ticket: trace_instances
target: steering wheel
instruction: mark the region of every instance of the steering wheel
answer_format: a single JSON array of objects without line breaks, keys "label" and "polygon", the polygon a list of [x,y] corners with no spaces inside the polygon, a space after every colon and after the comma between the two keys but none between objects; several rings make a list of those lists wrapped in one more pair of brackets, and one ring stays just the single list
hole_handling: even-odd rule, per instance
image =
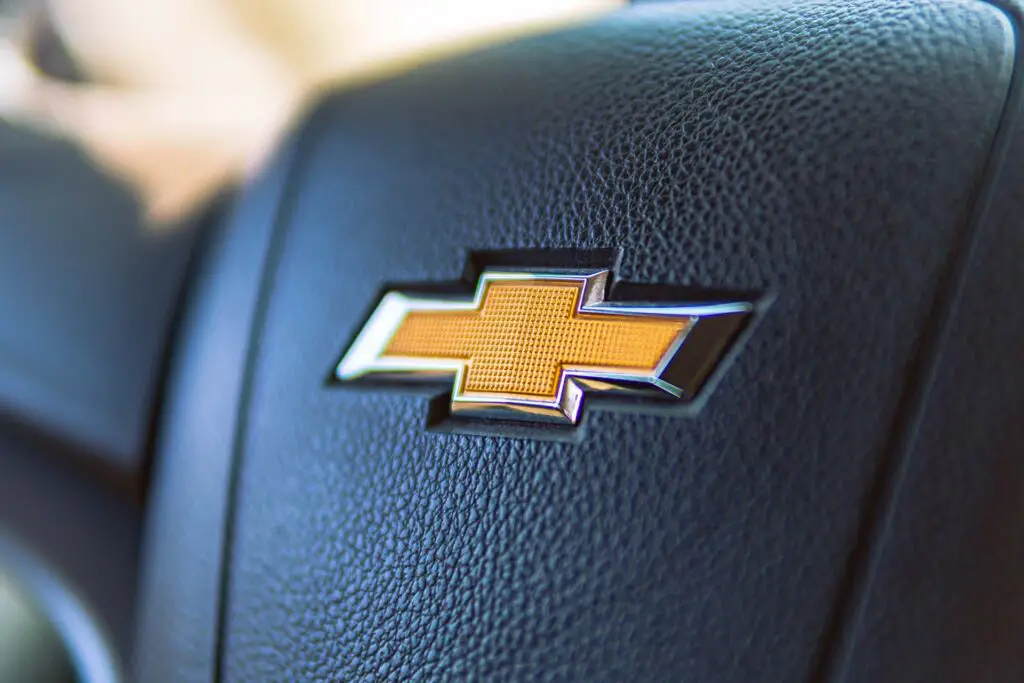
[{"label": "steering wheel", "polygon": [[160,237],[107,230],[103,241],[78,237],[69,225],[14,234],[21,251],[0,248],[0,333],[0,384],[8,458],[0,463],[0,516],[71,578],[105,621],[131,676],[142,682],[432,680],[789,682],[1018,681],[1024,673],[1024,345],[1024,132],[1018,52],[1022,7],[1010,0],[697,1],[638,4],[584,25],[526,38],[328,94],[314,106],[266,169],[200,229]]}]

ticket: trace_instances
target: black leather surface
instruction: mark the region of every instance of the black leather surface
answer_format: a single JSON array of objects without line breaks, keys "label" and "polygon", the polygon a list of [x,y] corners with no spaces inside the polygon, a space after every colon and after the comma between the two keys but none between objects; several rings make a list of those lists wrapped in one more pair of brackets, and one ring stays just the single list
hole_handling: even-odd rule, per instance
[{"label": "black leather surface", "polygon": [[210,680],[214,676],[221,605],[221,575],[228,521],[227,507],[239,416],[244,410],[253,332],[262,303],[261,279],[289,181],[297,141],[280,150],[274,163],[243,192],[228,223],[213,234],[197,270],[173,363],[166,408],[160,427],[159,456],[154,467],[139,604],[137,653],[133,667],[136,680],[149,683]]},{"label": "black leather surface", "polygon": [[864,605],[852,621],[849,641],[837,659],[837,680],[868,683],[880,681],[967,683],[977,681],[1014,683],[1024,676],[1024,378],[1024,307],[1020,306],[1024,283],[1024,230],[1020,229],[1024,208],[1024,127],[1019,87],[999,145],[1001,172],[982,197],[984,213],[966,276],[954,282],[957,300],[934,371],[927,384],[928,393],[910,431],[914,440],[906,458],[899,462],[891,487],[892,499],[881,518],[862,590]]},{"label": "black leather surface", "polygon": [[[846,592],[867,503],[895,435],[906,432],[906,402],[917,393],[916,351],[930,344],[969,232],[975,197],[1005,97],[1014,54],[1006,17],[989,5],[971,2],[894,3],[882,0],[845,3],[693,3],[635,8],[581,29],[511,44],[332,98],[323,106],[311,152],[290,170],[297,189],[278,224],[280,248],[268,261],[265,319],[260,316],[235,450],[239,455],[220,654],[222,680],[422,680],[426,679],[796,681],[815,675]],[[450,280],[460,273],[466,249],[612,247],[622,252],[621,276],[634,280],[770,291],[775,302],[698,417],[597,412],[580,444],[425,432],[426,399],[324,388],[322,378],[386,281]],[[159,512],[183,508],[195,471],[180,479]],[[197,546],[184,531],[149,560]],[[185,383],[176,399],[182,406],[211,388]],[[202,429],[202,417],[185,415],[173,424],[184,431]],[[214,445],[207,454],[221,469],[233,448]],[[211,323],[205,343],[215,347],[228,328]],[[189,595],[171,583],[165,600]],[[939,410],[935,430],[951,420]]]}]

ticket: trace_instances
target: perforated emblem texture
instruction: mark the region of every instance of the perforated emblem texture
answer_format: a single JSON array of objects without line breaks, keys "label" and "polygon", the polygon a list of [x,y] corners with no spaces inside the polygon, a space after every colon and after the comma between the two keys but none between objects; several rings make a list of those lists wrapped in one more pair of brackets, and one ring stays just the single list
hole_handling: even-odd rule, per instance
[{"label": "perforated emblem texture", "polygon": [[657,319],[610,314],[578,312],[582,282],[557,281],[514,281],[489,283],[479,309],[466,311],[413,311],[407,314],[384,352],[389,356],[464,359],[466,363],[463,391],[467,393],[504,394],[553,399],[557,394],[561,371],[567,367],[598,368],[609,371],[650,371],[656,367],[678,336],[692,324],[691,318],[668,317]]}]

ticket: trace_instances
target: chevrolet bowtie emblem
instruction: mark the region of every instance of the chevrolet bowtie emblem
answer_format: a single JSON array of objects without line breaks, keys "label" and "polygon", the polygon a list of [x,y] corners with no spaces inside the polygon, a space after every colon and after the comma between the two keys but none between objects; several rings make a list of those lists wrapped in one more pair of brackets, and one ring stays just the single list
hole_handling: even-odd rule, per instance
[{"label": "chevrolet bowtie emblem", "polygon": [[585,394],[637,394],[677,400],[691,400],[753,311],[752,303],[746,301],[700,304],[625,303],[605,300],[611,276],[606,269],[580,273],[484,271],[472,296],[456,298],[388,290],[335,369],[336,378],[344,383],[365,380],[402,382],[425,381],[451,388],[451,412],[460,415],[578,423]]}]

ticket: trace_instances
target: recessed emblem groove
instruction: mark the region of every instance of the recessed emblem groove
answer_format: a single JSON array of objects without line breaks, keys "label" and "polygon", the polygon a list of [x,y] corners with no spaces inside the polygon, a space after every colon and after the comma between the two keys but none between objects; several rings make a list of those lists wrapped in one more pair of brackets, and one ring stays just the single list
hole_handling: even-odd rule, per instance
[{"label": "recessed emblem groove", "polygon": [[483,271],[472,297],[439,296],[399,290],[387,291],[335,368],[335,378],[341,382],[427,382],[451,388],[451,413],[461,416],[541,421],[574,424],[580,420],[585,395],[644,395],[682,401],[692,399],[754,309],[750,301],[734,301],[707,303],[631,303],[606,300],[611,272],[601,269],[581,272]]}]

